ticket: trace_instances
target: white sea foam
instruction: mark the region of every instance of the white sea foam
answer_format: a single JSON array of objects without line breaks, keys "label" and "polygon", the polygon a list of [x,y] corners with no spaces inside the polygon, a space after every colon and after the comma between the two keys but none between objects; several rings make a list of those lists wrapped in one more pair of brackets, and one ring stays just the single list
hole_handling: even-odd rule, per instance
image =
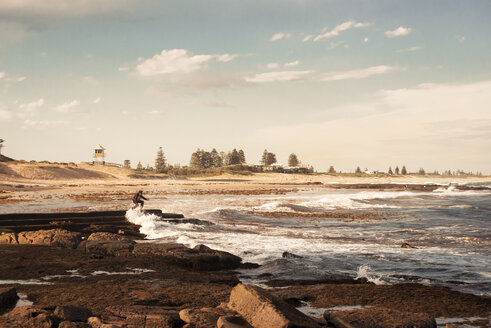
[{"label": "white sea foam", "polygon": [[368,265],[363,265],[359,267],[357,271],[357,275],[356,279],[361,278],[366,278],[368,281],[373,283],[377,285],[384,285],[388,283],[382,280],[383,276],[382,275],[371,272],[372,268]]}]

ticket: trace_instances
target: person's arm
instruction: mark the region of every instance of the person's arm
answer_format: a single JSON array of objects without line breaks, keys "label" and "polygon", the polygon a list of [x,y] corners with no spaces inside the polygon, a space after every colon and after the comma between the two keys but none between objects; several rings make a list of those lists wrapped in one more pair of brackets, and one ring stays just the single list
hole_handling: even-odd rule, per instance
[{"label": "person's arm", "polygon": [[147,198],[142,195],[141,194],[141,198],[145,200],[149,200]]}]

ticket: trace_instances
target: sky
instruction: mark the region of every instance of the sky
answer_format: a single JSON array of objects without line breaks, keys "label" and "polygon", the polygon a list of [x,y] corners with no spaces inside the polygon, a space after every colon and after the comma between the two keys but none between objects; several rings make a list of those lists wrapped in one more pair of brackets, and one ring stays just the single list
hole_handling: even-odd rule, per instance
[{"label": "sky", "polygon": [[162,147],[169,163],[187,165],[191,155],[197,148],[222,151],[243,148],[248,163],[259,163],[264,149],[276,154],[279,163],[286,164],[290,153],[295,153],[302,163],[313,165],[317,171],[326,171],[331,165],[344,172],[352,172],[358,167],[386,171],[391,167],[406,165],[409,171],[458,169],[491,173],[491,0],[248,0],[160,0],[0,0],[0,138],[5,139],[3,154],[16,159],[65,162],[91,161],[94,148],[100,144],[107,149],[107,162],[119,163],[129,158],[134,168],[138,162],[153,165],[158,147]]}]

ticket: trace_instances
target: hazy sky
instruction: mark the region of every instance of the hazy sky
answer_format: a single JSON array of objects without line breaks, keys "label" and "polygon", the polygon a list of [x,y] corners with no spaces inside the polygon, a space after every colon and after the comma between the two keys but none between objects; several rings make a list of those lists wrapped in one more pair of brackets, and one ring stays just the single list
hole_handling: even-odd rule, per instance
[{"label": "hazy sky", "polygon": [[331,166],[344,171],[354,171],[357,166],[386,171],[389,166],[406,165],[411,172],[423,167],[428,170],[461,169],[491,173],[491,5],[490,0],[403,0],[262,0],[258,1],[218,0],[135,1],[127,0],[0,0],[0,137],[6,140],[2,153],[17,159],[74,162],[89,161],[94,147],[99,144],[107,148],[109,163],[130,159],[134,167],[139,161],[153,165],[158,146],[162,146],[170,164],[189,164],[190,154],[198,148],[224,150],[243,148],[248,163],[258,163],[265,148],[276,153],[279,163],[286,163],[289,154],[295,152],[302,162],[312,164],[319,172]]}]

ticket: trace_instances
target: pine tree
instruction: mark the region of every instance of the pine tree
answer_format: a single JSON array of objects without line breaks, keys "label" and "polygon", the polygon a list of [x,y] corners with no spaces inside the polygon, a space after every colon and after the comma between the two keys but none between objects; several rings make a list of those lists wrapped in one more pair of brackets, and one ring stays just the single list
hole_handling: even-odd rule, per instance
[{"label": "pine tree", "polygon": [[355,173],[359,174],[362,173],[360,168],[359,165],[356,169]]},{"label": "pine tree", "polygon": [[136,170],[140,171],[143,170],[143,167],[140,161],[139,161],[137,165]]},{"label": "pine tree", "polygon": [[337,173],[336,172],[336,171],[333,166],[330,166],[329,171],[328,169],[328,173],[333,174]]},{"label": "pine tree", "polygon": [[235,165],[240,164],[240,157],[238,151],[234,148],[230,154],[230,165]]},{"label": "pine tree", "polygon": [[244,151],[241,148],[238,152],[239,158],[239,164],[246,164],[246,160]]},{"label": "pine tree", "polygon": [[155,162],[155,169],[157,173],[161,173],[165,171],[166,165],[166,160],[162,147],[159,147],[157,154],[157,156]]},{"label": "pine tree", "polygon": [[199,148],[196,152],[192,153],[190,161],[190,166],[194,168],[199,168],[201,167],[200,150]]},{"label": "pine tree", "polygon": [[425,170],[422,168],[420,168],[418,172],[419,175],[425,175]]},{"label": "pine tree", "polygon": [[296,154],[292,153],[289,157],[288,162],[289,167],[294,167],[298,166],[299,162],[298,158],[297,158]]},{"label": "pine tree", "polygon": [[131,165],[130,160],[124,160],[123,168],[124,166],[124,168],[128,168],[131,169]]},{"label": "pine tree", "polygon": [[261,163],[264,165],[269,165],[267,164],[268,158],[268,153],[267,149],[265,149],[262,156]]},{"label": "pine tree", "polygon": [[389,167],[388,173],[389,175],[393,175],[393,172],[391,167]]},{"label": "pine tree", "polygon": [[212,167],[221,167],[222,165],[222,159],[215,148],[214,147],[210,153],[212,165]]},{"label": "pine tree", "polygon": [[407,171],[405,166],[403,166],[401,170],[401,174],[403,175],[407,175]]},{"label": "pine tree", "polygon": [[267,155],[267,165],[271,165],[276,163],[277,162],[276,155],[274,153],[270,153],[270,151]]},{"label": "pine tree", "polygon": [[397,175],[401,174],[400,173],[398,166],[396,166],[395,170],[395,174]]}]

